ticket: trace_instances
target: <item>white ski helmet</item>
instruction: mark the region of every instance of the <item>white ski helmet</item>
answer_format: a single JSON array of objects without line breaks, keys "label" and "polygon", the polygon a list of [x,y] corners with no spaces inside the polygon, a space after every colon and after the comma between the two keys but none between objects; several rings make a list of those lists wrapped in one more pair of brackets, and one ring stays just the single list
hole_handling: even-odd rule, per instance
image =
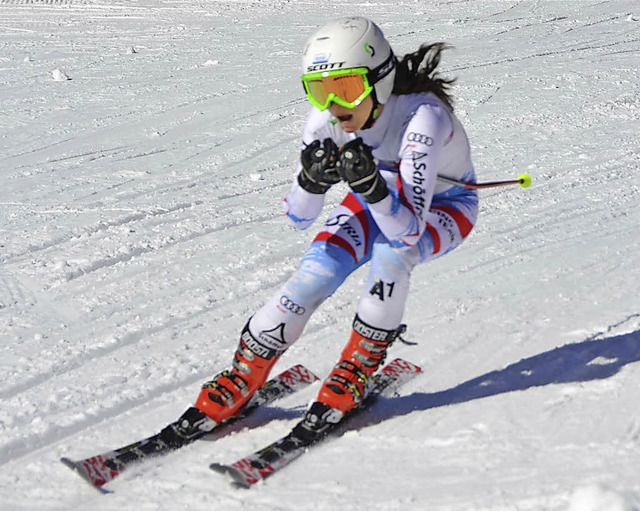
[{"label": "white ski helmet", "polygon": [[387,102],[392,92],[396,70],[395,63],[395,57],[391,48],[379,27],[370,20],[360,17],[339,18],[316,31],[307,41],[303,54],[303,74],[341,69],[360,68],[365,68],[369,69],[368,78],[369,84],[374,86],[376,102],[383,104]]}]

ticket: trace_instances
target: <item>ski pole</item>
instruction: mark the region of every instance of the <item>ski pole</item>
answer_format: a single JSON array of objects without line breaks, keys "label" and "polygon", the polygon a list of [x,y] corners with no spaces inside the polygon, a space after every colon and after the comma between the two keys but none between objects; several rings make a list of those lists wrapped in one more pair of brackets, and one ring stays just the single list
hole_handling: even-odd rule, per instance
[{"label": "ski pole", "polygon": [[520,174],[517,179],[509,180],[478,183],[474,183],[462,181],[446,177],[438,174],[437,178],[441,181],[467,189],[479,189],[488,188],[518,184],[523,188],[528,188],[532,183],[531,177],[527,174]]}]

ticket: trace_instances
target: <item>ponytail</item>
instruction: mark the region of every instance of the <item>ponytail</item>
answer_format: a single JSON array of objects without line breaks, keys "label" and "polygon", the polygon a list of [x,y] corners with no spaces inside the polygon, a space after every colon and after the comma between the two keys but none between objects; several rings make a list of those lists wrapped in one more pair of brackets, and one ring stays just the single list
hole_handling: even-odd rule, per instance
[{"label": "ponytail", "polygon": [[403,95],[421,92],[431,92],[441,99],[449,108],[453,111],[453,98],[449,91],[456,78],[449,79],[443,78],[436,70],[440,62],[441,52],[452,47],[442,43],[434,43],[432,44],[424,44],[415,52],[405,55],[397,64],[393,90],[395,95]]}]

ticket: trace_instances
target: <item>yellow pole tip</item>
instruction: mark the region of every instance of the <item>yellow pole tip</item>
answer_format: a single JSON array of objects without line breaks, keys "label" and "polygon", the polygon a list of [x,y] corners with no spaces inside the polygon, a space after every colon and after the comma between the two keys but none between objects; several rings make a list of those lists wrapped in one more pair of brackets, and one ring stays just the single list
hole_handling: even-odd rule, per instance
[{"label": "yellow pole tip", "polygon": [[519,174],[518,179],[519,183],[522,188],[527,188],[531,186],[532,180],[529,174]]}]

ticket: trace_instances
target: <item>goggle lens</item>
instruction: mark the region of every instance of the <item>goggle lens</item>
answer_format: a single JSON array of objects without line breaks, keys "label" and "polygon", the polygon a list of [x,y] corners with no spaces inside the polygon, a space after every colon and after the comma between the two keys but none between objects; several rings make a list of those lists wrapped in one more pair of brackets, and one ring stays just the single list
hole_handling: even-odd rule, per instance
[{"label": "goggle lens", "polygon": [[356,107],[370,94],[373,89],[369,84],[366,76],[367,70],[350,70],[345,72],[341,71],[330,73],[316,73],[303,76],[302,78],[309,101],[315,106],[321,110],[325,110],[333,102],[345,107],[352,109]]}]

